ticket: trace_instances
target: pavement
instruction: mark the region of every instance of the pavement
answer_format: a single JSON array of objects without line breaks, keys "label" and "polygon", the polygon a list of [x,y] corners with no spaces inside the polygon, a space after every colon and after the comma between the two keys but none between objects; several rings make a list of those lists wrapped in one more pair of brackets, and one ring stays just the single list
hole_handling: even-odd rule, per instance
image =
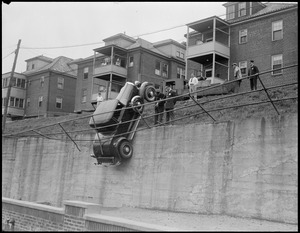
[{"label": "pavement", "polygon": [[107,208],[103,207],[101,211],[101,215],[116,217],[151,224],[174,228],[180,231],[277,231],[298,231],[298,224],[293,224],[281,223],[263,220],[239,218],[221,215],[207,215],[187,213],[181,213],[135,208],[126,207],[116,208]]}]

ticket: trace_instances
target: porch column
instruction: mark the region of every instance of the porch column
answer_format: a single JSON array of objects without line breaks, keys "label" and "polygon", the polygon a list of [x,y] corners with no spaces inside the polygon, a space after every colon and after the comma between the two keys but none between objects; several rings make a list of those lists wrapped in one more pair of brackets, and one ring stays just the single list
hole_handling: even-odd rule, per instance
[{"label": "porch column", "polygon": [[[212,83],[214,83],[215,75],[215,52],[213,52],[213,56],[212,67]],[[214,18],[213,21],[213,43],[217,42],[216,41],[216,18]]]}]

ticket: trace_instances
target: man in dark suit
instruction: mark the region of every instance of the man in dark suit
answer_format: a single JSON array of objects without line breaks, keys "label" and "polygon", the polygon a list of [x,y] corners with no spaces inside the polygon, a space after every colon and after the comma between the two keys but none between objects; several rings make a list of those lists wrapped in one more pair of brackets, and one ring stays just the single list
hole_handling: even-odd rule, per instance
[{"label": "man in dark suit", "polygon": [[176,103],[176,98],[169,99],[172,97],[178,96],[177,95],[177,94],[175,90],[174,90],[169,86],[167,87],[166,88],[166,100],[165,104],[166,118],[166,122],[167,124],[170,120],[174,120],[174,107]]},{"label": "man in dark suit", "polygon": [[[154,124],[157,125],[158,123],[162,123],[164,110],[164,106],[165,102],[164,99],[167,97],[163,93],[159,91],[161,90],[156,90],[155,97],[155,101],[159,101],[159,102],[155,103],[155,109]],[[160,101],[158,100],[162,100]]]},{"label": "man in dark suit", "polygon": [[250,86],[251,90],[257,90],[257,79],[259,75],[258,76],[259,71],[257,67],[257,66],[254,65],[254,61],[252,59],[250,62],[250,67],[248,71],[248,75],[250,80]]}]

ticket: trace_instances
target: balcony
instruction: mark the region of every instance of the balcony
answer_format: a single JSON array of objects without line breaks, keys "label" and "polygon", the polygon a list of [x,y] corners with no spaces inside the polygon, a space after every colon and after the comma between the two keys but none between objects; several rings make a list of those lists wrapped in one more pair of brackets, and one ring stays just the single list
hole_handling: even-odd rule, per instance
[{"label": "balcony", "polygon": [[206,55],[212,53],[218,53],[218,54],[227,58],[229,58],[230,54],[230,52],[229,47],[223,44],[216,41],[212,41],[196,45],[192,45],[187,48],[187,59],[194,57],[196,57]]},{"label": "balcony", "polygon": [[[14,117],[19,116],[23,116],[24,114],[24,109],[17,108],[13,107],[8,107],[7,110],[7,114],[10,115]],[[2,116],[4,113],[4,105],[2,108]]]},{"label": "balcony", "polygon": [[94,77],[97,77],[105,75],[112,73],[119,76],[126,77],[127,75],[127,69],[124,67],[118,65],[112,64],[107,64],[109,65],[104,64],[94,68]]}]

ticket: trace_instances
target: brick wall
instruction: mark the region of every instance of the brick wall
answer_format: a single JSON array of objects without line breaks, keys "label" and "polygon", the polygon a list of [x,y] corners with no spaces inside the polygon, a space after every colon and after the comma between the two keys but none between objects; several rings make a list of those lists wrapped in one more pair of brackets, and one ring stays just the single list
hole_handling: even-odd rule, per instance
[{"label": "brick wall", "polygon": [[[172,231],[176,229],[156,225],[152,224],[142,223],[125,219],[100,215],[101,210],[101,206],[96,204],[77,201],[64,201],[65,208],[60,208],[23,201],[6,198],[2,198],[2,229],[5,230],[13,229],[16,231]],[[13,227],[9,228],[5,222],[9,219],[14,222]]]},{"label": "brick wall", "polygon": [[[256,65],[259,69],[260,72],[265,72],[272,69],[271,57],[274,55],[281,54],[283,55],[283,67],[289,66],[298,63],[298,33],[297,35],[298,27],[297,21],[298,15],[297,9],[292,11],[284,12],[280,14],[270,15],[261,20],[254,20],[230,26],[230,63],[236,62],[247,61],[247,68],[250,68],[250,60],[254,60]],[[269,85],[277,85],[286,83],[291,80],[298,81],[298,67],[284,71],[282,75],[272,75],[269,73],[261,75],[262,79]],[[275,41],[272,41],[272,23],[279,20],[283,20],[283,39]],[[239,44],[239,31],[247,28],[247,43]],[[242,86],[242,90],[246,91],[250,90],[250,84],[248,79]],[[230,66],[230,81],[233,77],[233,70]],[[258,84],[258,88],[260,88],[261,84]]]}]

